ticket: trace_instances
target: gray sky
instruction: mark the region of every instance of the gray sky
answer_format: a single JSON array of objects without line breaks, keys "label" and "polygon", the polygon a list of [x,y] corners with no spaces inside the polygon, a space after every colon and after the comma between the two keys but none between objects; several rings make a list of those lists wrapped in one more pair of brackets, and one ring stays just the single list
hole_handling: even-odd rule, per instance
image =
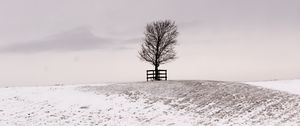
[{"label": "gray sky", "polygon": [[147,23],[157,20],[170,19],[176,21],[180,34],[178,38],[179,45],[176,47],[179,59],[160,68],[169,69],[169,79],[205,79],[238,81],[255,80],[288,79],[300,78],[300,34],[300,0],[185,0],[107,0],[39,0],[28,0],[24,1],[14,0],[1,0],[0,5],[0,78],[0,85],[54,84],[59,83],[92,83],[120,81],[140,81],[145,80],[145,70],[153,67],[149,64],[139,61],[137,54],[143,35],[144,29]]}]

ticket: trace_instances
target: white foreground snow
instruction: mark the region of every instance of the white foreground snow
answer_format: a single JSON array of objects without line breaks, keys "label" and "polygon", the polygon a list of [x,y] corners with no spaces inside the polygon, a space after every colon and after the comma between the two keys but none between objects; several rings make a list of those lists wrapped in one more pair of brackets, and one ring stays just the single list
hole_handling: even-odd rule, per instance
[{"label": "white foreground snow", "polygon": [[246,84],[231,82],[207,81],[163,81],[161,82],[142,82],[122,84],[98,85],[55,86],[37,87],[16,87],[0,88],[0,126],[80,126],[94,126],[98,125],[117,126],[151,126],[155,125],[168,126],[223,125],[237,125],[235,126],[246,125],[252,126],[255,125],[300,125],[300,96],[278,91],[253,86]]},{"label": "white foreground snow", "polygon": [[133,101],[122,95],[110,95],[96,94],[92,92],[87,92],[79,91],[76,86],[52,86],[50,87],[23,87],[1,88],[0,91],[0,126],[23,126],[27,125],[34,126],[41,126],[45,125],[50,126],[74,126],[79,125],[83,126],[90,125],[126,125],[130,126],[151,125],[193,125],[192,114],[182,114],[182,112],[176,110],[170,106],[164,105],[163,103],[159,102],[152,104],[146,104],[144,99],[140,99]]},{"label": "white foreground snow", "polygon": [[275,81],[267,81],[251,82],[246,82],[244,83],[251,84],[257,86],[259,86],[272,89],[276,90],[285,91],[291,93],[300,95],[300,80],[279,80]]}]

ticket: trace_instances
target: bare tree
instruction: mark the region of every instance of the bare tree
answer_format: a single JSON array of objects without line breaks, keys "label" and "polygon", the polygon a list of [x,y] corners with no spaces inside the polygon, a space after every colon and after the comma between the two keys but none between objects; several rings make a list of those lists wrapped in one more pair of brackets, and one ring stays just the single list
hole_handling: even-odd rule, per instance
[{"label": "bare tree", "polygon": [[143,61],[145,61],[151,63],[155,68],[155,80],[159,80],[158,75],[158,67],[162,64],[164,64],[176,59],[176,53],[174,49],[174,47],[177,43],[177,42],[176,38],[178,34],[177,30],[177,26],[176,26],[174,21],[166,20],[162,21],[161,19],[160,21],[156,21],[146,25],[146,31],[144,32],[145,36],[143,43],[141,46],[141,50],[139,52],[139,58]]}]

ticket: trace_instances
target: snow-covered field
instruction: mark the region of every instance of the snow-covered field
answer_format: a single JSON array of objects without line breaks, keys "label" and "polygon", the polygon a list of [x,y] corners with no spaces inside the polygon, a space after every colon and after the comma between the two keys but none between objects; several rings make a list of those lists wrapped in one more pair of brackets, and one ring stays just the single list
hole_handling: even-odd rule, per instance
[{"label": "snow-covered field", "polygon": [[294,79],[296,80],[283,80],[271,81],[267,81],[251,82],[244,82],[246,83],[258,86],[269,88],[271,89],[285,91],[291,93],[300,95],[300,80]]},{"label": "snow-covered field", "polygon": [[[268,89],[235,82],[205,81],[164,81],[160,82],[142,82],[104,85],[83,85],[61,86],[31,87],[16,87],[0,88],[0,126],[25,126],[23,125],[38,126],[48,125],[53,126],[100,125],[120,125],[137,126],[144,125],[148,126],[157,125],[171,126],[208,125],[300,125],[300,96],[298,95]],[[251,84],[262,86],[264,82],[248,82]]]}]

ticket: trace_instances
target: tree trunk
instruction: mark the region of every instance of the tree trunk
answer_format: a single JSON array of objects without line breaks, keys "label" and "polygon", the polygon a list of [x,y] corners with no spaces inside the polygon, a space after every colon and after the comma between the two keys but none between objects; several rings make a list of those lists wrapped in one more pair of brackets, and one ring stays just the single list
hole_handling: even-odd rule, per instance
[{"label": "tree trunk", "polygon": [[155,68],[155,80],[158,81],[159,81],[159,76],[158,65],[156,65]]}]

